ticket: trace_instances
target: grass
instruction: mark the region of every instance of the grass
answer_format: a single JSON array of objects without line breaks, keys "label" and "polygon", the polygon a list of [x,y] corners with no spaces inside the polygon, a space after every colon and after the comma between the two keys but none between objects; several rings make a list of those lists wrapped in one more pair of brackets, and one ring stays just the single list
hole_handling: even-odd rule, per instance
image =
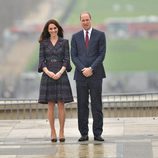
[{"label": "grass", "polygon": [[[122,40],[124,39],[113,40],[108,37],[107,42],[107,49],[106,58],[104,62],[107,71],[113,72],[132,71],[158,71],[158,61],[157,63],[158,56],[158,52],[157,54],[158,48],[157,39],[130,39]],[[102,23],[110,17],[130,17],[145,16],[158,15],[158,10],[157,8],[158,4],[158,0],[145,0],[147,1],[141,0],[102,0],[98,1],[84,0],[78,0],[75,7],[67,20],[66,24],[71,25],[80,25],[79,16],[81,11],[87,10],[92,13],[92,20],[93,25]],[[35,51],[34,55],[31,59],[28,70],[37,65],[38,60],[38,47]],[[116,8],[115,10],[112,8]]]},{"label": "grass", "polygon": [[[30,59],[27,65],[26,70],[27,71],[33,71],[31,70],[35,69],[36,65],[37,66],[39,58],[39,46],[36,46],[35,50],[33,50],[33,54]],[[37,70],[36,69],[36,71],[37,71]]]},{"label": "grass", "polygon": [[71,15],[67,21],[67,24],[73,25],[74,23],[75,25],[79,24],[79,16],[82,11],[87,10],[92,13],[93,23],[95,24],[102,23],[110,17],[128,17],[145,16],[158,15],[158,11],[157,7],[158,5],[158,1],[156,0],[145,0],[147,1],[141,0],[101,0],[97,1],[85,0],[81,0],[79,1],[75,1],[77,2],[75,7]]},{"label": "grass", "polygon": [[[132,71],[158,71],[158,64],[157,60],[158,58],[158,54],[157,52],[158,48],[157,39],[140,39],[136,38],[138,39],[127,39],[107,40],[107,46],[106,57],[104,61],[104,66],[106,67],[106,71],[113,72]],[[38,45],[37,47],[34,51],[33,56],[32,56],[28,65],[27,70],[31,70],[31,69],[35,68],[38,62],[38,50],[39,52]],[[72,63],[73,68],[74,70],[74,67]]]},{"label": "grass", "polygon": [[158,71],[158,61],[157,63],[158,56],[158,52],[157,54],[158,47],[157,40],[155,39],[132,39],[122,40],[118,39],[120,40],[112,40],[108,41],[107,46],[108,47],[107,50],[106,58],[104,62],[104,66],[105,65],[107,70],[110,71],[154,71]]},{"label": "grass", "polygon": [[[132,71],[158,71],[158,61],[157,63],[158,56],[158,52],[157,54],[158,47],[157,40],[155,39],[130,39],[122,40],[124,39],[113,40],[109,37],[107,41],[107,51],[106,58],[104,62],[107,71],[113,72]],[[144,0],[102,0],[98,1],[84,0],[79,0],[81,1],[77,1],[76,7],[75,7],[73,12],[67,21],[67,24],[72,25],[78,25],[80,24],[79,17],[80,13],[85,10],[88,10],[92,15],[92,21],[93,25],[104,23],[108,18],[112,17],[116,18],[117,17],[128,17],[147,16],[158,15],[158,11],[157,7],[158,5],[158,1],[156,0],[146,0],[144,3]]]}]

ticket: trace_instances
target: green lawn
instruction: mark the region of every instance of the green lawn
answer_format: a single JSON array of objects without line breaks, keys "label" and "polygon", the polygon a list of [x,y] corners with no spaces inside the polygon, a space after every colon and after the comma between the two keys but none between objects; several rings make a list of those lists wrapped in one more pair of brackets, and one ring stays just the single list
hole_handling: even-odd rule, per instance
[{"label": "green lawn", "polygon": [[[158,55],[158,40],[156,39],[130,39],[122,40],[124,39],[113,40],[108,37],[107,42],[107,51],[106,58],[104,62],[107,71],[113,72],[126,71],[158,71],[158,61],[157,63]],[[128,17],[147,16],[158,15],[158,11],[157,7],[158,5],[158,1],[156,0],[145,0],[147,1],[141,0],[101,0],[97,1],[87,0],[79,0],[81,1],[77,1],[77,3],[72,13],[67,21],[67,24],[72,25],[78,25],[80,24],[79,17],[80,13],[85,10],[86,10],[92,13],[92,24],[95,24],[94,25],[106,22],[107,19],[111,17],[115,18],[118,17]]]},{"label": "green lawn", "polygon": [[[128,39],[124,40],[122,39],[119,39],[115,40],[107,40],[107,46],[106,57],[104,61],[104,66],[106,67],[106,71],[113,72],[132,71],[158,71],[158,43],[157,45],[158,40],[156,39]],[[34,52],[34,56],[32,57],[31,58],[27,68],[27,70],[30,70],[36,66],[37,66],[38,58],[38,46],[37,48]]]},{"label": "green lawn", "polygon": [[34,51],[33,49],[33,54],[30,59],[26,67],[26,71],[33,71],[31,70],[37,71],[37,67],[39,58],[39,45],[37,45],[35,49]]},{"label": "green lawn", "polygon": [[113,0],[98,0],[100,1],[94,0],[78,0],[74,9],[72,13],[67,21],[67,24],[79,24],[79,16],[82,11],[86,10],[91,12],[93,17],[93,23],[95,24],[102,23],[110,17],[128,17],[145,16],[158,15],[158,11],[157,7],[158,5],[158,1],[156,0]]},{"label": "green lawn", "polygon": [[[113,72],[132,71],[158,71],[158,61],[157,63],[158,55],[158,39],[128,39],[124,40],[122,39],[114,40],[107,36],[107,51],[106,58],[104,62],[107,71]],[[89,0],[78,0],[75,7],[67,20],[67,24],[72,25],[80,25],[79,16],[81,11],[87,10],[91,12],[93,17],[92,21],[93,25],[102,23],[110,17],[130,17],[143,16],[158,15],[158,10],[157,8],[158,4],[158,0],[145,0],[147,1],[141,0],[101,0],[97,1]],[[36,67],[33,65],[37,65],[38,59],[38,49],[36,49],[34,55],[30,61],[28,69],[31,69],[31,67]],[[113,11],[115,7],[117,11]],[[67,0],[67,4],[68,2],[71,0]]]},{"label": "green lawn", "polygon": [[157,39],[129,39],[123,40],[117,39],[119,40],[111,40],[107,41],[107,51],[106,58],[104,62],[104,66],[105,65],[107,70],[110,71],[158,71],[158,61],[157,63],[158,55],[158,48]]}]

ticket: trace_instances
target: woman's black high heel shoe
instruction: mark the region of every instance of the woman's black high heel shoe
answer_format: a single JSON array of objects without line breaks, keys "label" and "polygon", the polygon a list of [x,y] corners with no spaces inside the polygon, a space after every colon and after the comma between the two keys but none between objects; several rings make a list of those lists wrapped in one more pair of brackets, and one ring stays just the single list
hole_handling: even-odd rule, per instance
[{"label": "woman's black high heel shoe", "polygon": [[57,142],[57,138],[51,138],[51,142]]},{"label": "woman's black high heel shoe", "polygon": [[60,138],[59,141],[61,142],[65,142],[65,138]]},{"label": "woman's black high heel shoe", "polygon": [[57,138],[55,137],[53,138],[51,134],[51,142],[57,142]]}]

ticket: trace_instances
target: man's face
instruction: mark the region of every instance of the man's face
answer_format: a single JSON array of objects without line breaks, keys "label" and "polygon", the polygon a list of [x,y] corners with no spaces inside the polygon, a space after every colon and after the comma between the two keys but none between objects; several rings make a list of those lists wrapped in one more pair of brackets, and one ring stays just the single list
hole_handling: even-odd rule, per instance
[{"label": "man's face", "polygon": [[91,20],[90,16],[86,13],[83,13],[80,17],[81,24],[83,28],[83,29],[88,30],[91,28]]}]

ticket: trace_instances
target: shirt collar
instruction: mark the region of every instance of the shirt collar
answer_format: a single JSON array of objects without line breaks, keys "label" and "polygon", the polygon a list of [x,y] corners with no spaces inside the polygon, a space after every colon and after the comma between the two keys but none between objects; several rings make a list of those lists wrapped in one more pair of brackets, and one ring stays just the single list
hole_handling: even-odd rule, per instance
[{"label": "shirt collar", "polygon": [[[88,31],[88,36],[90,37],[92,30],[92,26]],[[84,38],[86,35],[86,30],[83,29],[84,33]]]}]

